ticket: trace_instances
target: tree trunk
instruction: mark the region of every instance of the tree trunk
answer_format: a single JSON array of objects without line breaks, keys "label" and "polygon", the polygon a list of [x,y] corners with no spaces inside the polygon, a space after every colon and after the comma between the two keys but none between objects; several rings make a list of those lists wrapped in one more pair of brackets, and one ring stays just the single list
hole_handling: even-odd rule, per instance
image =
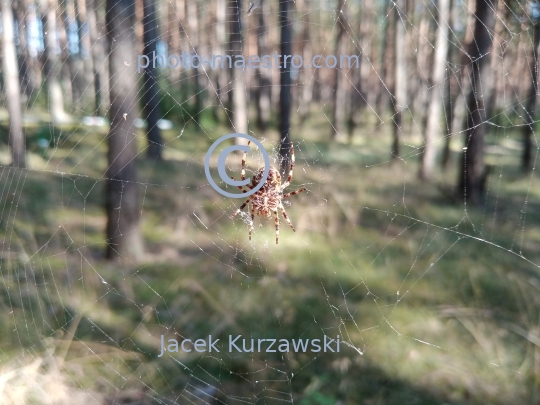
[{"label": "tree trunk", "polygon": [[301,124],[303,124],[309,115],[311,103],[313,99],[313,90],[315,79],[315,71],[312,67],[308,69],[305,64],[312,60],[313,55],[312,50],[312,42],[310,16],[312,10],[310,6],[312,4],[308,1],[298,1],[298,8],[303,12],[302,25],[303,25],[301,42],[302,50],[302,55],[304,62],[304,66],[301,73],[302,80],[301,83],[301,97],[299,103],[298,112]]},{"label": "tree trunk", "polygon": [[439,0],[438,5],[439,14],[438,21],[437,40],[435,50],[435,56],[432,79],[433,85],[430,90],[431,101],[428,110],[427,123],[424,134],[424,150],[421,156],[421,163],[419,175],[421,179],[429,179],[433,172],[436,160],[436,146],[441,133],[441,113],[445,90],[446,89],[445,82],[446,58],[448,55],[448,41],[450,6],[450,0]]},{"label": "tree trunk", "polygon": [[469,203],[479,204],[484,191],[486,176],[484,161],[484,139],[486,131],[486,106],[489,102],[485,96],[490,93],[489,87],[494,85],[483,78],[486,68],[490,67],[489,53],[493,42],[489,32],[493,29],[493,11],[495,5],[492,0],[477,0],[475,15],[476,19],[472,44],[469,53],[471,60],[471,88],[467,98],[467,125],[465,137],[465,146],[462,157],[462,164],[459,171],[459,191]]},{"label": "tree trunk", "polygon": [[94,60],[91,53],[92,45],[90,34],[90,30],[88,22],[88,17],[86,0],[77,0],[76,7],[76,18],[78,25],[78,31],[80,47],[80,57],[84,64],[81,74],[83,75],[83,89],[82,93],[85,102],[83,107],[88,108],[88,103],[93,101],[95,106],[95,100],[96,94],[88,94],[90,93],[89,89],[94,87]]},{"label": "tree trunk", "polygon": [[12,166],[19,168],[25,168],[25,139],[23,131],[21,105],[19,82],[18,67],[15,49],[14,38],[14,23],[12,5],[12,0],[2,0],[2,5],[1,9],[2,15],[2,69],[6,100],[9,117],[9,132],[8,139],[12,157]]},{"label": "tree trunk", "polygon": [[[189,43],[190,47],[189,51],[197,55],[198,55],[201,47],[199,39],[200,35],[199,30],[199,15],[196,2],[192,1],[185,1],[186,15],[190,17],[188,19],[189,31]],[[189,71],[193,81],[193,96],[195,103],[194,108],[195,112],[193,119],[198,126],[200,122],[200,115],[203,109],[202,90],[202,80],[203,76],[201,72],[203,69],[203,65],[199,58],[198,67],[192,66]]]},{"label": "tree trunk", "polygon": [[[530,52],[530,81],[531,81],[525,106],[525,116],[526,124],[523,128],[523,141],[522,164],[522,169],[526,172],[531,172],[534,166],[535,159],[533,159],[533,140],[535,121],[535,112],[538,94],[538,76],[539,72],[538,53],[538,49],[540,41],[540,22],[538,18],[533,18],[533,31],[532,44]],[[540,11],[539,6],[535,4],[537,14]]]},{"label": "tree trunk", "polygon": [[56,53],[57,49],[57,25],[56,27],[57,17],[56,12],[57,6],[54,0],[41,0],[41,12],[43,21],[44,39],[45,47],[43,55],[44,60],[43,67],[43,72],[48,92],[48,101],[52,122],[64,122],[69,119],[64,109],[64,101],[63,92],[60,83],[61,64]]},{"label": "tree trunk", "polygon": [[[227,0],[216,0],[216,25],[215,29],[216,39],[214,43],[215,50],[214,54],[219,55],[224,55],[224,48],[227,36],[226,35],[227,31],[226,27],[227,7]],[[228,90],[228,85],[227,70],[219,68],[217,72],[217,82],[216,89],[220,108],[219,111],[226,111],[225,106],[230,104],[229,100],[230,94]]]},{"label": "tree trunk", "polygon": [[[332,71],[334,76],[333,102],[332,127],[331,138],[336,141],[343,142],[347,139],[344,125],[345,119],[346,90],[344,84],[345,79],[344,77],[348,67],[340,67],[338,59],[338,65],[334,67]],[[344,9],[346,4],[344,0],[339,0],[337,12],[337,18],[336,25],[337,33],[334,45],[334,57],[339,59],[343,49],[342,43],[345,32],[345,27],[346,21],[344,17]]]},{"label": "tree trunk", "polygon": [[[257,126],[262,132],[266,131],[271,112],[271,81],[268,70],[259,66],[257,74]],[[255,11],[258,12],[257,43],[257,51],[260,56],[269,54],[267,43],[267,28],[265,16],[266,10],[264,0],[260,0],[261,2],[258,10]]]},{"label": "tree trunk", "polygon": [[87,19],[91,48],[91,57],[93,61],[92,65],[93,69],[93,81],[95,97],[95,114],[99,115],[103,115],[108,108],[108,91],[107,58],[104,52],[103,42],[98,33],[101,32],[98,16],[98,5],[97,0],[87,0]]},{"label": "tree trunk", "polygon": [[[248,122],[247,111],[246,89],[245,82],[245,70],[234,67],[235,56],[243,55],[242,20],[242,4],[241,0],[231,0],[230,10],[232,10],[231,22],[230,43],[231,54],[233,66],[231,70],[232,92],[232,121],[235,132],[242,133],[247,134],[248,129],[247,120]],[[248,142],[243,138],[237,138],[236,143],[242,144]]]},{"label": "tree trunk", "polygon": [[393,141],[391,153],[391,158],[394,159],[400,155],[400,150],[402,134],[402,119],[403,111],[407,104],[407,72],[406,70],[405,39],[406,32],[405,27],[406,18],[405,13],[406,0],[396,0],[395,11],[396,18],[395,39],[394,43],[395,47],[395,90],[393,104],[394,111],[393,122]]},{"label": "tree trunk", "polygon": [[[280,109],[280,120],[279,124],[280,140],[280,146],[279,153],[281,172],[283,176],[287,173],[290,163],[290,148],[291,146],[290,133],[291,97],[291,91],[290,58],[285,65],[282,58],[280,76],[280,95],[279,99]],[[283,0],[279,2],[279,26],[281,27],[280,50],[280,55],[292,55],[292,21],[289,17],[290,6],[291,0]]]},{"label": "tree trunk", "polygon": [[[157,63],[155,68],[153,63],[150,63],[148,67],[144,70],[144,82],[143,105],[144,117],[147,122],[147,126],[146,131],[148,144],[147,155],[148,159],[158,160],[162,160],[162,146],[163,142],[160,128],[158,126],[158,122],[161,118],[160,101]],[[155,0],[143,0],[144,9],[143,24],[144,49],[143,54],[148,56],[153,61],[153,54],[157,54],[157,42],[159,35],[157,24],[158,18],[155,8]]]},{"label": "tree trunk", "polygon": [[107,36],[109,44],[109,75],[115,78],[110,87],[110,95],[111,105],[109,110],[110,130],[107,137],[108,149],[108,165],[106,176],[107,245],[106,258],[113,259],[121,257],[136,259],[142,255],[142,242],[139,229],[139,208],[136,162],[137,151],[136,138],[136,129],[133,124],[137,115],[137,88],[133,84],[137,81],[136,63],[125,64],[124,61],[136,61],[136,46],[134,28],[135,9],[133,0],[107,0],[106,9]]},{"label": "tree trunk", "polygon": [[19,68],[19,73],[26,98],[26,104],[29,105],[33,103],[35,96],[39,89],[40,83],[39,67],[37,65],[37,55],[30,52],[27,27],[31,21],[35,21],[35,9],[30,10],[26,0],[20,0],[16,2],[14,10],[17,21],[19,39],[20,53],[18,58]]}]

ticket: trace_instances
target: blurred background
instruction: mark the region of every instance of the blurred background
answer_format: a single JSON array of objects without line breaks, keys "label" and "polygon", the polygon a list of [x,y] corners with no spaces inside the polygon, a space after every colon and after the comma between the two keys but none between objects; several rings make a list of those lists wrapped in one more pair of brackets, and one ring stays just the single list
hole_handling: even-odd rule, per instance
[{"label": "blurred background", "polygon": [[[0,404],[366,404],[540,404],[540,178],[537,167],[539,147],[537,131],[538,60],[540,4],[522,0],[294,0],[198,0],[1,0],[0,194]],[[296,164],[290,191],[306,186],[307,191],[283,201],[296,232],[282,218],[279,244],[275,244],[274,219],[255,217],[251,242],[249,209],[232,220],[231,216],[244,200],[224,198],[207,183],[203,162],[209,146],[220,137],[233,132],[250,134],[263,143],[275,167],[286,175],[294,144]],[[211,336],[223,340],[240,334],[246,338],[309,339],[340,335],[343,341],[340,353],[172,353],[159,357],[161,336],[179,341]],[[301,55],[306,63],[316,55],[358,55],[358,65],[316,68],[312,66],[277,68],[148,67],[137,72],[139,55],[165,56],[184,53],[203,55]],[[249,177],[262,165],[261,153],[253,147],[245,163]],[[239,180],[242,155],[229,154],[226,172]],[[211,161],[215,180],[217,155]]]}]

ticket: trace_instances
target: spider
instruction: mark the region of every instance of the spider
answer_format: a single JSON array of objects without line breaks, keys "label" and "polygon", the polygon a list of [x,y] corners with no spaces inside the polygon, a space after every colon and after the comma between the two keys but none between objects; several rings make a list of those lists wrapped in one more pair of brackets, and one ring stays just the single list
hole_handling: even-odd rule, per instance
[{"label": "spider", "polygon": [[[288,193],[283,193],[284,189],[288,187],[293,177],[293,171],[295,163],[294,146],[291,143],[291,163],[289,172],[286,183],[281,184],[281,176],[278,170],[273,167],[270,167],[268,176],[262,188],[250,196],[236,211],[232,216],[233,220],[248,204],[251,204],[251,222],[249,230],[249,240],[251,240],[252,232],[254,228],[254,220],[255,212],[258,216],[270,218],[274,213],[275,226],[276,244],[278,244],[279,238],[279,223],[278,210],[281,210],[283,216],[291,228],[295,233],[295,228],[288,217],[282,202],[283,199],[293,196],[307,190],[305,187],[296,190]],[[258,185],[264,174],[264,168],[260,168],[253,177],[251,183],[244,187],[252,189]],[[241,180],[245,180],[245,165],[247,153],[244,151],[242,161]],[[236,186],[245,193],[248,190],[244,190],[242,186]],[[249,147],[251,142],[247,142]]]}]

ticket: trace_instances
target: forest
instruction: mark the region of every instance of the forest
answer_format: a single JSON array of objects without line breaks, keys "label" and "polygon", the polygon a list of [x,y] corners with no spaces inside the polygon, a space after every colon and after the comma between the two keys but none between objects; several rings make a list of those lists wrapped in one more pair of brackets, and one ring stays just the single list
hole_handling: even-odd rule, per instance
[{"label": "forest", "polygon": [[[540,404],[540,192],[538,127],[540,2],[535,0],[0,0],[0,405],[35,404],[222,404],[383,405],[422,404],[483,405]],[[246,350],[246,345],[274,341],[287,350]],[[243,350],[227,351],[228,338],[237,336]],[[206,340],[214,351],[198,350]]]}]

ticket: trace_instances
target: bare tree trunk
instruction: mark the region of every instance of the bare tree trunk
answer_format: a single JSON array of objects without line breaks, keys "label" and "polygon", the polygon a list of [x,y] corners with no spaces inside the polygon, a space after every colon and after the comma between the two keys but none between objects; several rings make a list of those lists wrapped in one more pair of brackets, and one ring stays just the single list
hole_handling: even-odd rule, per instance
[{"label": "bare tree trunk", "polygon": [[303,12],[302,25],[303,25],[301,42],[302,48],[302,55],[304,62],[304,66],[301,73],[302,81],[302,91],[298,109],[301,124],[303,124],[307,118],[310,110],[310,106],[313,98],[313,90],[315,79],[315,70],[306,68],[305,64],[312,60],[313,55],[312,50],[311,26],[310,19],[311,10],[309,1],[302,1],[298,0],[298,8]]},{"label": "bare tree trunk", "polygon": [[78,25],[78,29],[80,48],[80,57],[83,62],[82,74],[83,78],[83,89],[82,93],[84,100],[84,108],[88,107],[87,103],[93,101],[95,106],[95,100],[96,94],[88,94],[91,93],[89,89],[94,86],[94,60],[91,53],[92,51],[92,46],[89,27],[86,0],[77,0],[76,7],[76,17]]},{"label": "bare tree trunk", "polygon": [[[280,108],[280,120],[279,124],[280,140],[280,147],[279,151],[280,163],[280,169],[283,176],[288,172],[290,161],[290,149],[291,145],[290,132],[291,96],[291,80],[290,69],[291,65],[290,58],[286,63],[282,57],[280,76],[280,96],[279,100]],[[283,0],[279,2],[279,22],[278,24],[281,28],[280,49],[280,55],[292,55],[292,26],[293,22],[289,14],[291,6],[291,0]]]},{"label": "bare tree trunk", "polygon": [[407,69],[406,71],[405,38],[406,33],[405,26],[406,19],[405,12],[406,0],[397,0],[395,8],[396,19],[395,38],[395,90],[393,104],[394,111],[393,122],[393,143],[391,153],[392,160],[396,158],[401,154],[400,150],[402,134],[402,119],[403,111],[407,104]]},{"label": "bare tree trunk", "polygon": [[[226,42],[226,32],[227,0],[216,0],[216,41],[214,41],[215,50],[214,54],[219,55],[224,55],[224,45]],[[217,95],[219,99],[220,111],[225,110],[224,106],[229,105],[228,79],[227,70],[225,69],[218,69],[217,76]]]},{"label": "bare tree trunk", "polygon": [[[189,16],[188,22],[190,33],[189,33],[190,51],[193,51],[197,55],[199,55],[200,48],[199,31],[199,15],[196,2],[192,1],[185,1],[186,11],[186,15]],[[199,57],[198,66],[192,66],[190,72],[192,76],[194,89],[195,113],[193,118],[196,124],[200,124],[200,115],[203,109],[202,90],[202,62]]]},{"label": "bare tree trunk", "polygon": [[133,124],[137,114],[137,89],[133,84],[137,81],[136,63],[125,64],[124,61],[136,61],[136,46],[134,28],[135,9],[133,0],[107,0],[106,5],[107,35],[109,43],[109,67],[111,79],[110,96],[111,104],[109,112],[110,130],[107,137],[108,149],[108,166],[106,176],[107,245],[106,257],[112,259],[123,257],[138,259],[142,254],[142,242],[139,227],[139,217],[140,211],[138,195],[136,160],[137,153],[136,136],[136,129]]},{"label": "bare tree trunk", "polygon": [[427,123],[424,134],[424,150],[421,156],[421,163],[419,175],[421,179],[429,179],[433,172],[436,161],[436,145],[441,133],[441,113],[445,90],[446,89],[445,82],[446,58],[448,55],[448,40],[450,9],[450,0],[439,0],[438,5],[439,14],[438,21],[437,40],[435,50],[436,53],[434,62],[431,92],[431,100],[428,111]]},{"label": "bare tree trunk", "polygon": [[2,0],[2,5],[1,9],[2,15],[2,69],[6,100],[9,117],[9,144],[12,156],[12,166],[19,168],[25,168],[25,139],[23,131],[21,105],[18,70],[18,66],[15,49],[14,38],[14,23],[12,5],[12,0]]},{"label": "bare tree trunk", "polygon": [[[531,81],[525,106],[525,116],[526,124],[523,128],[523,141],[522,164],[522,169],[526,172],[531,172],[534,166],[533,151],[533,140],[535,121],[535,112],[538,94],[538,76],[539,72],[538,53],[538,49],[540,42],[540,22],[538,18],[532,18],[533,24],[533,34],[531,48],[529,57],[530,61],[529,70],[530,68],[530,81]],[[537,3],[534,3],[536,13],[540,12],[540,8]],[[535,138],[536,147],[538,147],[538,143]]]},{"label": "bare tree trunk", "polygon": [[[147,126],[146,130],[148,143],[147,156],[149,159],[158,160],[162,160],[162,146],[163,142],[160,128],[158,126],[158,122],[161,118],[160,101],[159,86],[157,78],[158,74],[157,64],[150,63],[148,68],[144,69],[144,83],[143,106],[144,116],[147,122]],[[143,22],[144,53],[153,61],[153,55],[157,53],[157,42],[159,35],[157,24],[158,18],[158,14],[156,13],[154,0],[143,0],[143,7],[144,11]]]},{"label": "bare tree trunk", "polygon": [[37,55],[31,54],[28,41],[27,28],[32,18],[35,18],[35,11],[29,11],[27,0],[20,0],[13,4],[16,4],[14,10],[17,21],[20,49],[20,53],[18,58],[19,68],[19,74],[21,78],[21,83],[23,87],[23,92],[26,96],[26,101],[27,105],[31,104],[40,86],[39,68],[37,66]]},{"label": "bare tree trunk", "polygon": [[[230,10],[232,10],[230,42],[231,56],[233,60],[233,68],[231,69],[232,77],[232,104],[232,119],[234,130],[239,133],[247,133],[248,129],[247,105],[245,79],[245,70],[234,67],[235,56],[243,54],[242,21],[242,0],[231,0]],[[237,138],[235,143],[246,143],[247,141],[242,138]]]},{"label": "bare tree trunk", "polygon": [[486,131],[486,106],[489,102],[484,95],[490,94],[489,86],[493,86],[492,82],[487,84],[483,77],[486,69],[490,66],[489,53],[492,43],[490,32],[493,28],[493,16],[494,4],[492,0],[477,0],[475,15],[476,19],[472,44],[469,54],[471,59],[471,88],[467,100],[467,109],[468,113],[464,152],[462,158],[462,164],[459,170],[459,191],[470,203],[479,204],[484,191],[486,176],[484,161],[484,139]]},{"label": "bare tree trunk", "polygon": [[55,0],[41,0],[41,12],[43,20],[44,37],[45,47],[43,56],[44,60],[43,66],[45,81],[47,86],[48,92],[49,109],[51,116],[53,122],[63,122],[69,120],[64,108],[64,101],[63,92],[60,83],[61,64],[58,59],[57,50],[57,25],[56,27],[57,17],[56,13],[57,7]]},{"label": "bare tree trunk", "polygon": [[[332,127],[331,138],[336,141],[343,142],[346,140],[345,125],[345,109],[346,99],[344,81],[345,81],[344,76],[347,68],[339,66],[339,61],[337,60],[338,65],[333,68],[334,81],[333,102]],[[337,33],[334,46],[334,57],[339,60],[342,53],[342,41],[345,34],[345,27],[346,21],[344,17],[344,12],[345,4],[344,0],[339,0],[337,12],[338,14],[336,24]]]},{"label": "bare tree trunk", "polygon": [[[262,132],[266,131],[271,112],[271,81],[268,69],[260,67],[259,66],[257,74],[257,126]],[[267,43],[267,28],[265,15],[267,6],[263,0],[259,0],[261,1],[258,12],[257,45],[257,51],[260,56],[269,54]]]},{"label": "bare tree trunk", "polygon": [[62,17],[62,27],[61,34],[64,50],[64,54],[63,61],[69,72],[68,76],[71,87],[71,101],[74,111],[80,110],[82,102],[83,92],[85,87],[84,80],[84,65],[81,58],[80,49],[78,54],[72,49],[69,36],[74,32],[74,26],[77,20],[75,10],[75,0],[65,0],[65,10],[61,13]]},{"label": "bare tree trunk", "polygon": [[87,0],[87,19],[91,48],[91,54],[93,73],[93,81],[95,97],[95,114],[99,115],[103,115],[108,108],[108,91],[107,58],[104,51],[103,41],[101,37],[101,25],[98,21],[98,0]]}]

